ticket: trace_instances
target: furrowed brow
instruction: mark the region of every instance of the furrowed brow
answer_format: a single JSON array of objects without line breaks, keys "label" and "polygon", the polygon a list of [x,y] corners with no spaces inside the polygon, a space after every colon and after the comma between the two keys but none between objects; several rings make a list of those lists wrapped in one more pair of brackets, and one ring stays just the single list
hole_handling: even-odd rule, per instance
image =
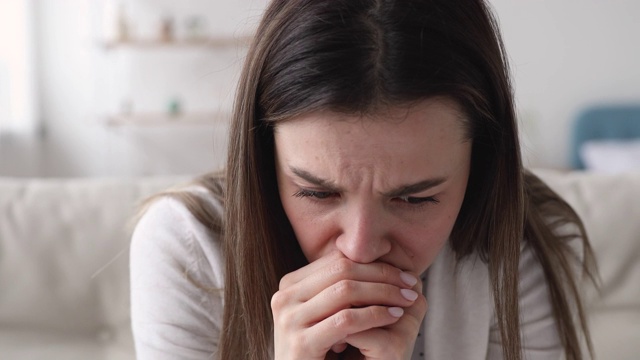
[{"label": "furrowed brow", "polygon": [[427,179],[414,184],[404,185],[398,188],[382,194],[389,197],[400,197],[409,195],[421,192],[430,189],[443,183],[448,179],[443,177],[438,177],[440,178]]},{"label": "furrowed brow", "polygon": [[339,192],[340,190],[334,183],[328,180],[324,179],[312,174],[305,170],[298,168],[294,167],[290,167],[290,171],[295,175],[300,178],[312,184],[333,192]]}]

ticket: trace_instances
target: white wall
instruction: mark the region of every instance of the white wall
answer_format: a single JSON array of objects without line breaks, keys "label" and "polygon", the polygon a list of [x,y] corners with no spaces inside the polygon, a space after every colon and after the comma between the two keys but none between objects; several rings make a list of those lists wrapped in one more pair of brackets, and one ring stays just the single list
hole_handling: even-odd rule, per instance
[{"label": "white wall", "polygon": [[506,48],[510,58],[525,149],[525,160],[531,166],[566,167],[569,163],[570,130],[576,114],[586,107],[595,104],[640,103],[640,47],[638,41],[640,34],[640,23],[637,16],[640,12],[640,2],[633,0],[491,0],[500,22]]},{"label": "white wall", "polygon": [[[200,173],[221,165],[226,146],[226,125],[110,128],[101,121],[106,112],[118,107],[117,93],[130,91],[138,107],[161,106],[168,93],[162,91],[162,81],[169,81],[174,88],[194,89],[185,105],[196,107],[218,106],[222,108],[231,101],[231,82],[240,64],[243,54],[231,51],[220,57],[198,50],[174,53],[169,50],[137,55],[126,52],[105,52],[99,45],[106,32],[101,7],[113,0],[57,0],[38,1],[39,67],[41,110],[46,131],[45,137],[0,142],[0,175],[29,176],[123,176]],[[599,103],[640,102],[640,49],[637,45],[640,23],[633,18],[640,12],[640,2],[632,0],[490,0],[499,18],[513,71],[518,110],[521,118],[526,163],[533,166],[564,167],[568,164],[569,130],[575,115],[586,106]],[[128,0],[132,12],[138,12],[138,31],[150,33],[161,14],[170,13],[185,16],[195,11],[210,18],[210,30],[222,33],[238,34],[258,21],[259,8],[264,7],[264,0]],[[125,86],[118,76],[124,76]]]},{"label": "white wall", "polygon": [[[36,1],[38,47],[38,61],[43,135],[4,137],[0,143],[0,175],[60,177],[79,176],[124,176],[203,173],[221,166],[225,156],[227,126],[223,123],[207,125],[106,126],[105,119],[117,109],[125,98],[133,100],[135,111],[164,111],[170,98],[177,95],[186,111],[217,111],[223,114],[231,108],[235,79],[242,61],[244,49],[180,48],[163,48],[145,49],[129,48],[106,51],[102,45],[109,32],[105,27],[104,10],[116,4],[119,0],[58,0],[53,1]],[[144,37],[154,36],[159,18],[169,13],[176,18],[176,32],[180,35],[182,22],[189,16],[198,15],[206,19],[208,32],[214,35],[242,36],[258,19],[259,8],[265,4],[259,0],[226,1],[188,0],[178,2],[167,0],[126,0],[127,12],[134,21],[134,31]]]}]

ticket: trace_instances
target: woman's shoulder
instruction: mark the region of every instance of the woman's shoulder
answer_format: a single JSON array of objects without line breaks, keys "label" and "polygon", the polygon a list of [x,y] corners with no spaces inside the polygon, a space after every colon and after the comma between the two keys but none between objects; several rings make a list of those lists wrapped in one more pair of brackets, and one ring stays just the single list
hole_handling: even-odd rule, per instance
[{"label": "woman's shoulder", "polygon": [[[132,325],[137,353],[140,358],[165,359],[175,357],[205,358],[216,352],[217,339],[221,333],[223,312],[224,262],[221,234],[213,223],[222,218],[222,203],[205,187],[197,184],[161,193],[149,200],[133,232],[130,253],[131,307]],[[195,214],[193,209],[200,209],[200,218]]]},{"label": "woman's shoulder", "polygon": [[[165,191],[149,199],[143,208],[133,232],[131,246],[132,261],[144,259],[151,261],[168,261],[161,265],[166,266],[171,264],[183,267],[186,274],[192,274],[207,287],[221,288],[224,283],[223,271],[222,234],[223,204],[221,196],[212,192],[208,187],[199,183],[195,183],[190,185]],[[154,257],[145,256],[146,253],[155,253]]]}]

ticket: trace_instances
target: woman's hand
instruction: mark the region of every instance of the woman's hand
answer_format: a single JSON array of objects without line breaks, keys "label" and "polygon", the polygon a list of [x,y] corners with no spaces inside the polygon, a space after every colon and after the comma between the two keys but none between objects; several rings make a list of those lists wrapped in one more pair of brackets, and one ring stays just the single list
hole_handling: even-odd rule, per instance
[{"label": "woman's hand", "polygon": [[331,351],[342,352],[350,345],[361,353],[353,358],[406,360],[410,358],[416,337],[427,308],[426,300],[421,293],[421,284],[415,276],[385,263],[362,264],[351,261],[337,251],[281,278],[279,292],[273,295],[271,304],[274,320],[275,360],[301,359],[324,360]]}]

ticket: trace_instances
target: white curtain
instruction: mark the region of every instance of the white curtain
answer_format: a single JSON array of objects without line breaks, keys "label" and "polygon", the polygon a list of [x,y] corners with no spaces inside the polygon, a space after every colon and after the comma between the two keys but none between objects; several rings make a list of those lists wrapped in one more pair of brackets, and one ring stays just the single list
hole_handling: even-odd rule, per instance
[{"label": "white curtain", "polygon": [[34,15],[33,0],[0,0],[0,133],[23,133],[30,132],[37,128],[38,118],[37,82],[34,44],[35,37],[34,30]]}]

